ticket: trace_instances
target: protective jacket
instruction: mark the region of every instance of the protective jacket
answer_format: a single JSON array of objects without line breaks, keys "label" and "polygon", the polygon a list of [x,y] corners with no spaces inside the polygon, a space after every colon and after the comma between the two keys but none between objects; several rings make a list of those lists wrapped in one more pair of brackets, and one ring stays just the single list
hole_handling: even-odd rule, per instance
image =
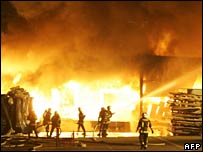
[{"label": "protective jacket", "polygon": [[152,127],[151,122],[149,119],[142,117],[139,121],[138,125],[137,130],[139,129],[139,133],[148,133],[148,128],[151,128]]}]

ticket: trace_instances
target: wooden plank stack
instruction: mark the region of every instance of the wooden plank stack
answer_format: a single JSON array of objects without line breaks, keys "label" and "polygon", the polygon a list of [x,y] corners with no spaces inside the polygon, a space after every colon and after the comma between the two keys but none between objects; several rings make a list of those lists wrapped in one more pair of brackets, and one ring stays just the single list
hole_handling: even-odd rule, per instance
[{"label": "wooden plank stack", "polygon": [[167,102],[170,104],[171,112],[171,131],[173,134],[174,135],[202,135],[202,95],[196,94],[187,93],[179,92],[170,92],[171,96],[169,101]]}]

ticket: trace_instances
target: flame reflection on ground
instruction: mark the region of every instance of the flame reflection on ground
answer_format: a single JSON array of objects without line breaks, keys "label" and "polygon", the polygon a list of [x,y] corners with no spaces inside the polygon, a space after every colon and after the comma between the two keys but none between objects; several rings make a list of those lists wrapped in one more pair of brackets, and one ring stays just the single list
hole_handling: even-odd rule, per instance
[{"label": "flame reflection on ground", "polygon": [[[139,133],[129,132],[108,132],[108,137],[138,137],[139,135]],[[71,138],[72,136],[72,134],[73,132],[62,132],[60,135],[61,138]],[[82,132],[76,133],[78,132],[74,132],[74,136],[76,138],[81,138],[83,137]],[[86,138],[90,138],[94,137],[93,132],[86,132]],[[156,131],[152,134],[153,133],[149,133],[149,136],[160,136],[160,132]],[[39,135],[39,137],[46,137],[46,132],[41,132],[37,135]],[[56,132],[53,132],[52,137],[55,137],[56,136]],[[36,135],[32,134],[33,137]],[[98,137],[97,135],[96,137]]]}]

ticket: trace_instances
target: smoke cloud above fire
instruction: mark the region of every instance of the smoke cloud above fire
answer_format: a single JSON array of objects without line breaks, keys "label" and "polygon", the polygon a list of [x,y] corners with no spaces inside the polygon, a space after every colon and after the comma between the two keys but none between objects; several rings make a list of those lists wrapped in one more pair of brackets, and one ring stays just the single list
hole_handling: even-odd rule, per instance
[{"label": "smoke cloud above fire", "polygon": [[11,74],[22,73],[22,78],[24,82],[48,89],[59,85],[71,80],[87,81],[101,79],[106,79],[118,77],[127,79],[134,74],[132,71],[137,72],[132,68],[137,63],[132,59],[138,55],[178,56],[183,57],[201,57],[202,53],[202,2],[194,2],[190,1],[184,2],[117,2],[113,1],[105,2],[90,2],[82,1],[70,2],[72,1],[52,2],[34,1],[30,2],[22,1],[13,1],[11,2],[2,2],[2,27],[1,31],[2,43],[2,74],[7,75]]}]

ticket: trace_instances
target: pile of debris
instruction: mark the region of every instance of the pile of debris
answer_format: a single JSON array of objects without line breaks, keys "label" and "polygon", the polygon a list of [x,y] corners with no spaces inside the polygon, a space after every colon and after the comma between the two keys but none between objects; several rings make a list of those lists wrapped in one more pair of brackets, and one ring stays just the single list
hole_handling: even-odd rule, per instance
[{"label": "pile of debris", "polygon": [[26,132],[27,126],[27,118],[29,114],[29,113],[32,109],[32,98],[29,93],[24,89],[19,86],[15,87],[9,89],[11,90],[6,93],[8,94],[1,94],[1,113],[3,125],[1,122],[1,134],[10,133],[8,132],[13,131],[11,133],[14,131],[18,133],[19,132],[21,133]]},{"label": "pile of debris", "polygon": [[201,135],[202,133],[202,95],[196,94],[187,93],[177,92],[170,92],[171,96],[169,101],[167,102],[170,104],[172,115],[171,122],[172,126],[171,131],[173,134],[174,135]]},{"label": "pile of debris", "polygon": [[4,151],[36,151],[36,149],[42,147],[43,145],[38,141],[40,140],[33,139],[29,139],[24,136],[16,134],[17,135],[6,136],[8,137],[2,137],[1,140],[1,150]]}]

